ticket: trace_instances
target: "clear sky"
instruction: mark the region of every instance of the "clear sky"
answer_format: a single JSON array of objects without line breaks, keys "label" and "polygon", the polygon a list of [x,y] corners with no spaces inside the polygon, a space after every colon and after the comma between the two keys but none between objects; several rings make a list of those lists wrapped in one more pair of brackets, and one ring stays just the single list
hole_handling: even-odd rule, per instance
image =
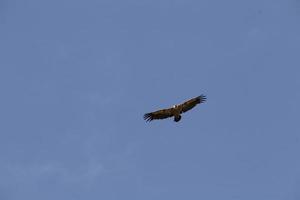
[{"label": "clear sky", "polygon": [[[300,0],[201,0],[50,0],[0,0],[0,9],[0,200],[54,200],[183,200],[300,200]],[[142,118],[144,113],[176,104],[201,94],[207,95],[207,102],[184,114],[180,123],[174,123],[172,119],[147,123]]]}]

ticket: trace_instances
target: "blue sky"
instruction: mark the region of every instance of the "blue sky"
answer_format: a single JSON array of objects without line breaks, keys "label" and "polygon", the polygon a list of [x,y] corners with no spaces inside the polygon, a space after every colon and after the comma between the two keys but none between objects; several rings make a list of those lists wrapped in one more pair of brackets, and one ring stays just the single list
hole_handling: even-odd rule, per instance
[{"label": "blue sky", "polygon": [[[13,0],[1,0],[0,5],[0,122],[0,199],[7,200],[23,199],[40,200],[56,199],[73,200],[94,199],[117,200],[190,199],[225,200],[295,200],[300,199],[300,129],[299,125],[300,79],[300,0],[209,1],[175,0],[127,0],[89,0],[85,1],[57,0],[48,1],[34,0],[23,1]],[[180,123],[174,123],[172,119],[147,123],[142,118],[144,113],[176,104],[201,94],[207,95],[207,102],[184,115]]]}]

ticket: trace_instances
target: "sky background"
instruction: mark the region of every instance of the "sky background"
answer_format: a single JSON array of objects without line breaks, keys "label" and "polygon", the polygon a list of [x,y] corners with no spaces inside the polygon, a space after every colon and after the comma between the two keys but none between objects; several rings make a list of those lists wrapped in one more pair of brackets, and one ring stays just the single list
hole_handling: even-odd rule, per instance
[{"label": "sky background", "polygon": [[[84,1],[72,0],[0,0],[0,200],[28,199],[33,200],[100,200],[186,200],[300,200],[300,195],[300,43],[300,0],[212,0],[88,0]],[[142,119],[143,113],[170,106],[201,94],[207,95],[207,102],[184,114],[180,123],[174,123],[172,119],[147,123]]]}]

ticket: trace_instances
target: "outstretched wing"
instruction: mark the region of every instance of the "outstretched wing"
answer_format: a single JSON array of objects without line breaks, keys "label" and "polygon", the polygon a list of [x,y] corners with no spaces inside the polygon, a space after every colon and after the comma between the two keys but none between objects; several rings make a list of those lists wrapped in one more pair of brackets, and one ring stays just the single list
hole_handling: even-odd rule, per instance
[{"label": "outstretched wing", "polygon": [[182,112],[186,112],[191,109],[195,107],[198,104],[202,103],[206,101],[206,97],[204,95],[200,95],[200,96],[193,98],[179,105],[180,106],[182,107]]},{"label": "outstretched wing", "polygon": [[147,113],[144,115],[144,119],[147,121],[151,121],[157,119],[164,119],[170,117],[174,116],[173,115],[172,108],[168,108],[170,109],[164,109],[149,113]]}]

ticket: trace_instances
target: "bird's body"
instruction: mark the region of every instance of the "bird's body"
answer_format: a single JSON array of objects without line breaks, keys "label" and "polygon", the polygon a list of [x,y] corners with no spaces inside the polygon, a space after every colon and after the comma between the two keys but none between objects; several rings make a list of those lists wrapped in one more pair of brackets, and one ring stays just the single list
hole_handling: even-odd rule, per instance
[{"label": "bird's body", "polygon": [[174,120],[175,122],[179,122],[181,118],[181,115],[180,115],[182,112],[182,108],[180,106],[176,105],[174,105],[172,109],[172,112],[174,116]]},{"label": "bird's body", "polygon": [[173,107],[166,109],[164,109],[149,113],[147,113],[144,115],[144,119],[147,121],[151,121],[157,119],[164,119],[170,117],[174,117],[174,121],[178,123],[181,119],[181,114],[193,108],[198,104],[203,103],[206,99],[207,98],[203,95],[199,95],[201,96],[196,97],[184,102],[185,103],[174,105]]}]

